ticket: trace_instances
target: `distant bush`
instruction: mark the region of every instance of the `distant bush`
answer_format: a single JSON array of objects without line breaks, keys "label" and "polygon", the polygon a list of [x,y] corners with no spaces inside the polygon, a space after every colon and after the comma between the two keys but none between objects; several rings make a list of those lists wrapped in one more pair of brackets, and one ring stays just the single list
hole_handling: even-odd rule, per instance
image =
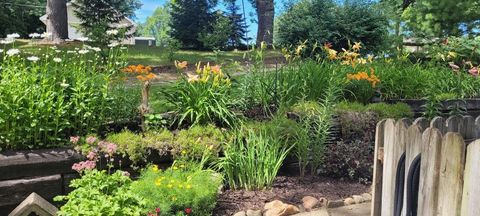
[{"label": "distant bush", "polygon": [[373,4],[366,1],[345,1],[340,4],[332,0],[302,0],[288,8],[285,13],[279,17],[276,24],[275,41],[276,43],[284,46],[295,45],[306,40],[312,45],[317,42],[320,46],[325,43],[331,43],[334,49],[348,48],[348,42],[362,42],[368,52],[377,51],[382,47],[386,37],[388,23],[386,17],[376,10]]}]

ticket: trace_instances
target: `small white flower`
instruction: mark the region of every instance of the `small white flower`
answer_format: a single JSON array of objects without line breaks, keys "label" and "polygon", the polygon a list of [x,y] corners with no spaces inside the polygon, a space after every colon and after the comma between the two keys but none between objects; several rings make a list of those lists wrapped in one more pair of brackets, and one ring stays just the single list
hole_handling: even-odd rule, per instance
[{"label": "small white flower", "polygon": [[8,38],[6,40],[2,40],[1,39],[0,44],[9,44],[14,43],[14,39]]},{"label": "small white flower", "polygon": [[101,49],[97,47],[93,47],[90,49],[96,52],[100,52],[101,50]]},{"label": "small white flower", "polygon": [[119,45],[119,43],[117,42],[112,42],[112,43],[107,46],[112,48],[113,47],[115,47]]},{"label": "small white flower", "polygon": [[128,47],[122,47],[119,49],[124,50],[128,49],[126,48]]},{"label": "small white flower", "polygon": [[77,52],[80,54],[87,54],[89,51],[90,50],[84,49],[81,50]]},{"label": "small white flower", "polygon": [[112,30],[107,30],[106,33],[108,35],[117,35],[119,33],[118,30],[114,29]]},{"label": "small white flower", "polygon": [[20,50],[16,49],[10,49],[5,53],[9,56],[11,56],[18,55],[20,52]]},{"label": "small white flower", "polygon": [[53,58],[53,61],[57,63],[63,62],[62,61],[62,59],[60,58]]},{"label": "small white flower", "polygon": [[7,34],[7,39],[15,39],[20,37],[21,36],[17,33],[12,33],[14,34]]},{"label": "small white flower", "polygon": [[35,38],[40,38],[42,35],[38,33],[32,33],[28,35],[30,36],[28,37]]},{"label": "small white flower", "polygon": [[76,40],[78,40],[83,42],[88,41],[89,41],[89,38],[87,37],[81,37]]},{"label": "small white flower", "polygon": [[70,87],[68,86],[70,85],[66,83],[66,80],[62,80],[64,81],[59,85],[64,88]]},{"label": "small white flower", "polygon": [[52,36],[52,33],[48,32],[45,32],[41,34],[40,37],[43,38],[48,38]]},{"label": "small white flower", "polygon": [[62,51],[60,50],[55,50],[56,53],[60,53]]},{"label": "small white flower", "polygon": [[0,49],[0,53],[3,53],[3,49]]},{"label": "small white flower", "polygon": [[36,62],[40,59],[38,57],[34,56],[29,56],[31,57],[27,57],[27,60],[34,62]]},{"label": "small white flower", "polygon": [[75,54],[76,52],[77,51],[69,50],[68,49],[67,54]]}]

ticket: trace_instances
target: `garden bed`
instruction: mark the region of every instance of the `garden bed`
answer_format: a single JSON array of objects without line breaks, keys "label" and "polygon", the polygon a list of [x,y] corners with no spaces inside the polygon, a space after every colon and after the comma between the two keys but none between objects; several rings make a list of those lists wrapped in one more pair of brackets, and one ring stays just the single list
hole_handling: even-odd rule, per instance
[{"label": "garden bed", "polygon": [[[438,107],[440,112],[444,114],[448,114],[452,109],[454,107],[459,106],[465,109],[468,115],[475,117],[480,116],[480,98],[470,98],[462,100],[457,99],[447,100],[441,101]],[[402,102],[400,103],[405,103],[409,105],[416,116],[421,116],[425,109],[425,105],[428,101],[425,99],[391,99],[384,102],[392,104]]]},{"label": "garden bed", "polygon": [[355,194],[362,194],[370,191],[370,187],[368,185],[336,179],[321,177],[303,177],[303,178],[296,176],[278,176],[273,184],[272,189],[263,191],[227,190],[220,194],[214,211],[214,215],[222,216],[227,215],[232,215],[237,212],[249,209],[262,209],[265,203],[278,199],[284,202],[297,205],[302,203],[302,198],[306,196],[312,196],[316,198],[325,198],[328,200],[336,200],[345,198]]}]

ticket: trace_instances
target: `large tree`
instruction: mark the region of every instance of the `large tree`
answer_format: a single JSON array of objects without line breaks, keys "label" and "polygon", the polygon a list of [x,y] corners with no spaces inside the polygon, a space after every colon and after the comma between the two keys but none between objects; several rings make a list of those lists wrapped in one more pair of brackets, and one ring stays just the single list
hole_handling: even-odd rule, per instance
[{"label": "large tree", "polygon": [[45,26],[39,19],[39,17],[45,14],[46,4],[46,0],[0,0],[0,38],[4,37],[8,34],[17,33],[25,37],[29,35],[28,34],[36,32],[45,32]]},{"label": "large tree", "polygon": [[[80,30],[85,36],[89,38],[94,45],[102,46],[106,46],[113,40],[119,40],[124,36],[131,36],[128,32],[133,26],[127,24],[123,26],[119,23],[126,18],[134,16],[134,13],[141,5],[139,0],[76,0],[71,2],[75,8],[75,14],[81,21]],[[108,32],[112,32],[112,30],[117,30],[121,33],[113,34],[108,34]]]},{"label": "large tree", "polygon": [[227,2],[227,8],[226,6],[227,11],[226,15],[230,21],[231,25],[232,25],[231,30],[228,41],[228,45],[231,47],[237,48],[242,46],[249,39],[247,35],[248,31],[248,29],[247,31],[248,26],[244,17],[239,12],[239,8],[234,1],[232,2]]},{"label": "large tree", "polygon": [[215,21],[215,17],[211,10],[216,6],[216,1],[208,0],[178,0],[172,1],[171,8],[171,36],[181,42],[184,48],[195,49],[200,49],[204,48],[203,43],[200,39],[200,35],[212,32],[214,27],[212,25]]},{"label": "large tree", "polygon": [[270,45],[273,43],[273,33],[274,25],[275,9],[274,0],[250,0],[254,5],[256,9],[258,22],[257,40],[257,44],[258,46],[261,42],[265,42]]},{"label": "large tree", "polygon": [[48,0],[46,9],[47,17],[47,30],[51,35],[51,40],[55,43],[61,43],[64,39],[68,39],[68,24],[67,13],[66,0]]},{"label": "large tree", "polygon": [[148,17],[145,23],[141,24],[137,30],[138,34],[144,36],[154,36],[157,42],[157,45],[162,46],[167,46],[170,40],[170,36],[169,33],[171,29],[170,26],[170,21],[171,19],[169,10],[170,6],[168,4],[157,8],[152,15]]}]

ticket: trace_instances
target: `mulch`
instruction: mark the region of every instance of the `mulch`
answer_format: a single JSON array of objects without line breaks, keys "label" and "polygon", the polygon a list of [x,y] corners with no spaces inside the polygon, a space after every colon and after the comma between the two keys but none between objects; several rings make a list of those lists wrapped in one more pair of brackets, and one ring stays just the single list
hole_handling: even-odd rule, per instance
[{"label": "mulch", "polygon": [[337,200],[360,194],[365,193],[370,191],[370,186],[354,182],[322,177],[305,177],[279,176],[276,179],[271,189],[263,191],[250,191],[240,190],[236,191],[230,190],[226,190],[219,196],[215,210],[213,215],[218,216],[223,216],[232,215],[240,211],[245,211],[248,209],[262,209],[265,203],[278,199],[283,202],[297,205],[302,203],[301,199],[305,196],[312,196],[318,199],[323,197],[329,200]]}]

